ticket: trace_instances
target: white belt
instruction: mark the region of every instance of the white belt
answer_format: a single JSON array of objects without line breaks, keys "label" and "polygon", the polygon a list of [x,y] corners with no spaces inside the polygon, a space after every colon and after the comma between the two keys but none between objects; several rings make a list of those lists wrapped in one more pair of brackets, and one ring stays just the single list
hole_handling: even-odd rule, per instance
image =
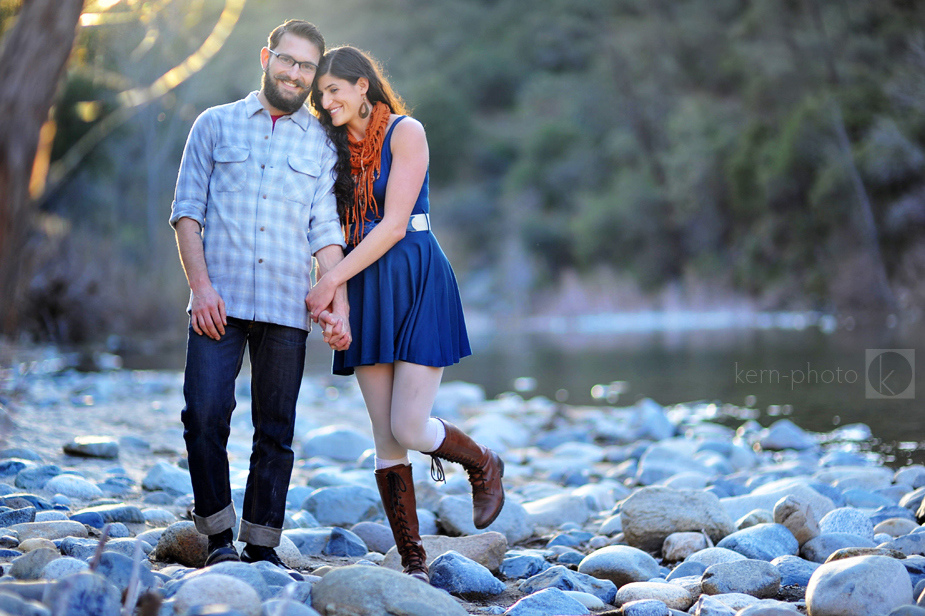
[{"label": "white belt", "polygon": [[423,213],[421,214],[415,214],[410,217],[407,229],[408,232],[421,231],[427,231],[431,229],[429,213]]}]

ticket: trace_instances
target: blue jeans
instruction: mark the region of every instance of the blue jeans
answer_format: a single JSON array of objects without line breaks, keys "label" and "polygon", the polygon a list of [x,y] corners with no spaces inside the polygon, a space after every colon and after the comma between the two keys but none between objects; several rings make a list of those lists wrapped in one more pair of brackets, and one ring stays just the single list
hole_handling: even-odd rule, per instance
[{"label": "blue jeans", "polygon": [[195,501],[193,515],[197,530],[204,534],[216,534],[233,527],[236,521],[231,492],[227,448],[232,413],[235,407],[235,380],[241,369],[246,346],[249,352],[251,367],[252,420],[254,427],[253,443],[238,540],[257,545],[274,547],[279,544],[294,456],[292,448],[296,407],[304,367],[307,332],[300,329],[265,323],[228,318],[225,334],[217,341],[189,330],[184,387],[185,407],[181,414]]}]

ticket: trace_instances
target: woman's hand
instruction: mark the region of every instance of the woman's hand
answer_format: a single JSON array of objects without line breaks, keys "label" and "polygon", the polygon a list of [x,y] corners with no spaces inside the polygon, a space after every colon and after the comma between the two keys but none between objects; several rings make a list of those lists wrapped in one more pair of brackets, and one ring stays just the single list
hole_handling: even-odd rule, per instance
[{"label": "woman's hand", "polygon": [[319,314],[319,322],[323,327],[323,339],[334,350],[342,351],[347,349],[352,341],[352,337],[348,320],[333,313],[326,309]]}]

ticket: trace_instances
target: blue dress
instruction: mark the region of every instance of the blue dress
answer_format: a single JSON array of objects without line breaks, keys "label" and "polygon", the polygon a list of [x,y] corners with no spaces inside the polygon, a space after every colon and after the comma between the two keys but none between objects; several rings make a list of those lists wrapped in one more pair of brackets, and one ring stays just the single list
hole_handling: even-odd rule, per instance
[{"label": "blue dress", "polygon": [[[348,281],[347,286],[353,340],[347,351],[334,351],[333,374],[352,375],[356,366],[403,361],[427,366],[442,367],[454,364],[471,353],[457,281],[449,262],[433,233],[426,231],[410,231],[380,258]],[[373,185],[373,196],[381,213],[383,207],[392,158],[390,144],[393,129],[405,116],[401,116],[394,121],[385,138],[382,149],[380,175]],[[429,171],[425,178],[411,215],[429,213]],[[363,237],[381,219],[364,221]],[[348,255],[354,246],[347,246]]]}]

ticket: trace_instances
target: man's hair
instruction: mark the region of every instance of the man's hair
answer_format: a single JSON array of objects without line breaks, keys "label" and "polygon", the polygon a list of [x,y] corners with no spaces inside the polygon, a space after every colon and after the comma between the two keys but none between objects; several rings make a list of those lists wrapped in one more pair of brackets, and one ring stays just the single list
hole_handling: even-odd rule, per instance
[{"label": "man's hair", "polygon": [[313,24],[304,20],[292,19],[278,26],[270,33],[267,45],[269,49],[275,49],[278,45],[282,37],[287,32],[305,39],[314,44],[323,56],[325,49],[325,41],[319,29]]}]

